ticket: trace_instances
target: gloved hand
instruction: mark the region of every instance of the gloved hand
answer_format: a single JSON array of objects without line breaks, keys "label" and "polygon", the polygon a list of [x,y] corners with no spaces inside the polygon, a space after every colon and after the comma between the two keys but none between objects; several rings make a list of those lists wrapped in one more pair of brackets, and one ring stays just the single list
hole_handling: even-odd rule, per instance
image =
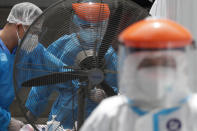
[{"label": "gloved hand", "polygon": [[19,131],[24,125],[25,124],[21,121],[17,120],[13,118],[12,117],[10,123],[8,127],[8,131]]},{"label": "gloved hand", "polygon": [[91,89],[89,93],[89,98],[93,101],[97,103],[100,103],[103,99],[107,97],[107,96],[104,90],[97,88],[93,88],[95,89]]},{"label": "gloved hand", "polygon": [[56,131],[54,130],[60,131],[64,131],[64,130],[62,126],[59,121],[57,121],[55,120],[56,116],[57,115],[52,115],[52,120],[47,122],[47,131]]}]

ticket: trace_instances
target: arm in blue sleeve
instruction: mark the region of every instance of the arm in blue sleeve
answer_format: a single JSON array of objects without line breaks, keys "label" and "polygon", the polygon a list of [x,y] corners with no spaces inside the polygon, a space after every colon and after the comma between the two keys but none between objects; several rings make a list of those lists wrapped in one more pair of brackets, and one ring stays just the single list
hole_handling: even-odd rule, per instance
[{"label": "arm in blue sleeve", "polygon": [[9,125],[11,119],[11,115],[10,112],[9,112],[4,109],[0,107],[0,130],[2,131],[6,131]]},{"label": "arm in blue sleeve", "polygon": [[0,96],[0,131],[7,131],[8,127],[9,124],[11,119],[11,115],[9,111],[5,110],[9,108],[9,105],[12,101],[12,92],[13,94],[12,90],[12,86],[10,84],[11,82],[9,78],[11,77],[10,74],[12,74],[8,71],[10,71],[8,67],[10,66],[10,63],[8,63],[12,60],[8,61],[8,60],[5,54],[5,53],[0,50],[0,89],[1,87]]},{"label": "arm in blue sleeve", "polygon": [[53,88],[51,87],[41,86],[43,87],[32,87],[32,88],[29,94],[28,98],[26,102],[26,106],[28,109],[29,110],[36,116],[39,116],[45,109],[48,103],[49,98],[53,90]]},{"label": "arm in blue sleeve", "polygon": [[[34,55],[31,56],[38,56],[39,54],[39,58],[36,61],[37,64],[41,64],[46,66],[39,67],[45,70],[52,71],[63,71],[63,70],[59,68],[67,65],[64,64],[66,63],[64,63],[50,52],[46,49],[43,45],[39,44],[34,52]],[[33,60],[36,58],[32,58]]]},{"label": "arm in blue sleeve", "polygon": [[[35,115],[38,116],[44,111],[46,106],[47,106],[48,102],[48,100],[51,94],[54,89],[54,87],[53,86],[44,86],[40,87],[33,87],[30,92],[26,103],[26,107]],[[46,66],[33,67],[35,70],[35,68],[40,70],[44,70],[54,72],[61,72],[65,71],[64,68],[60,68],[66,65],[65,64],[54,56],[54,55],[47,51],[45,47],[44,47],[40,44],[39,44],[36,49],[34,53],[37,55],[39,55],[39,58],[36,62],[41,65],[45,65]],[[61,84],[57,84],[55,87],[56,88],[60,86],[57,85],[63,85]],[[46,75],[44,74],[37,74],[40,75]],[[31,61],[33,62],[33,58]],[[34,55],[33,55],[31,56],[36,56]],[[69,87],[67,86],[66,86],[64,87]]]}]

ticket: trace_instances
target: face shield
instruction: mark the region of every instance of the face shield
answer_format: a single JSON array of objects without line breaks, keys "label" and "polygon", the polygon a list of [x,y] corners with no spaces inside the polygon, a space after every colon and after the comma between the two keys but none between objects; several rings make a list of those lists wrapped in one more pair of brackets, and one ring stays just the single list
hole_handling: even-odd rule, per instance
[{"label": "face shield", "polygon": [[[190,82],[192,78],[192,63],[193,61],[191,56],[193,55],[194,51],[192,50],[180,48],[179,49],[151,50],[136,51],[135,49],[130,49],[123,47],[125,46],[120,46],[119,55],[120,55],[119,68],[119,82],[120,92],[127,95],[130,98],[137,103],[145,104],[152,104],[152,106],[161,106],[171,104],[171,102],[178,103],[184,100],[191,92],[192,82]],[[171,98],[169,101],[170,102],[164,101],[166,97]]]},{"label": "face shield", "polygon": [[7,19],[8,22],[11,23],[18,24],[27,25],[27,26],[31,25],[34,20],[41,14],[42,14],[42,10],[40,8],[33,4],[28,2],[24,2],[22,3],[16,4],[11,10],[9,15]]},{"label": "face shield", "polygon": [[180,104],[185,101],[192,92],[193,82],[192,74],[194,70],[193,66],[194,58],[194,52],[195,52],[193,44],[189,41],[180,42],[176,42],[153,42],[141,43],[135,42],[123,45],[119,46],[119,83],[120,93],[125,95],[133,101],[136,106],[146,109],[170,107]]},{"label": "face shield", "polygon": [[73,17],[73,23],[76,25],[77,29],[76,27],[77,34],[81,44],[88,46],[90,48],[95,48],[95,44],[98,47],[102,40],[104,36],[107,26],[109,16],[110,12],[108,5],[104,3],[82,2],[84,3],[77,3],[73,4],[73,8],[75,12],[74,16]]},{"label": "face shield", "polygon": [[104,21],[100,23],[95,23],[81,22],[84,21],[79,19],[77,15],[74,15],[74,21],[75,25],[79,26],[78,27],[78,31],[77,33],[80,40],[82,40],[82,42],[86,42],[84,43],[91,45],[96,43],[94,42],[100,42],[100,44],[104,36],[106,29],[107,25],[107,21]]}]

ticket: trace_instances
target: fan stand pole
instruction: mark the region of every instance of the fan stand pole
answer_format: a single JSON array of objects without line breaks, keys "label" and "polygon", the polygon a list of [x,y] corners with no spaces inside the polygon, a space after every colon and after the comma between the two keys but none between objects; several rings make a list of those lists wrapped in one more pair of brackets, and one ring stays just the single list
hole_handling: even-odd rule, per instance
[{"label": "fan stand pole", "polygon": [[82,87],[81,85],[78,91],[78,116],[77,114],[78,118],[77,131],[79,131],[79,130],[82,125],[84,121],[85,115],[85,105],[86,91],[86,86],[82,85]]}]

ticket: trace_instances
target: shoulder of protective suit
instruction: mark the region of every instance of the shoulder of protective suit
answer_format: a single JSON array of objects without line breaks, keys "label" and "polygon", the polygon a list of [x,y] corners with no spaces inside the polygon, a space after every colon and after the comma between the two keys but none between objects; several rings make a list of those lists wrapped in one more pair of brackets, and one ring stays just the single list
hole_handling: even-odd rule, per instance
[{"label": "shoulder of protective suit", "polygon": [[72,43],[70,42],[77,41],[77,38],[76,33],[72,33],[74,34],[67,35],[67,34],[62,36],[51,44],[52,46],[51,47],[58,45],[58,46],[65,45],[66,42],[67,44],[72,46],[74,44],[70,44]]},{"label": "shoulder of protective suit", "polygon": [[104,114],[113,115],[117,115],[117,113],[121,107],[122,107],[127,104],[127,100],[128,101],[126,97],[125,96],[121,96],[122,95],[118,96],[114,96],[106,99],[102,101],[100,105],[99,104],[100,112],[102,112]]},{"label": "shoulder of protective suit", "polygon": [[61,42],[59,41],[63,42],[68,41],[72,39],[77,39],[76,33],[71,33],[73,34],[67,35],[67,34],[62,36],[56,41],[54,42]]},{"label": "shoulder of protective suit", "polygon": [[197,94],[193,94],[190,99],[189,98],[188,105],[190,110],[197,115]]}]

